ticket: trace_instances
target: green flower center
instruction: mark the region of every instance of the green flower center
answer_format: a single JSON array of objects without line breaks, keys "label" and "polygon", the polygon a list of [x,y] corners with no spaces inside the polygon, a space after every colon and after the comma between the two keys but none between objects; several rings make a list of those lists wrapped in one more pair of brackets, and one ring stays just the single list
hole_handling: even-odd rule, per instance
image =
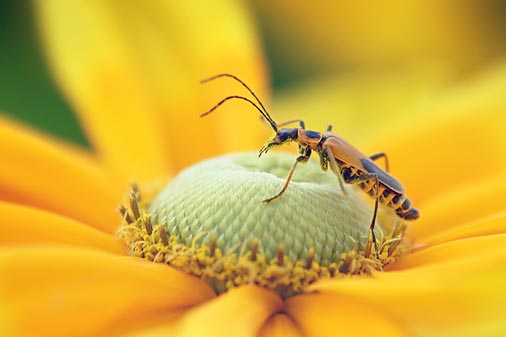
[{"label": "green flower center", "polygon": [[178,235],[183,243],[190,245],[196,235],[202,235],[200,242],[209,245],[212,236],[217,236],[217,245],[223,252],[242,248],[254,239],[258,239],[259,249],[269,258],[276,258],[279,244],[283,244],[285,256],[295,259],[305,259],[310,248],[314,247],[314,261],[324,265],[338,261],[340,254],[350,250],[357,242],[362,250],[368,237],[372,211],[352,189],[348,189],[348,198],[342,195],[336,176],[328,172],[323,172],[316,163],[310,162],[296,170],[288,189],[282,196],[270,203],[261,202],[280,191],[294,161],[294,155],[277,152],[261,158],[252,153],[221,157],[198,164],[184,171],[169,184],[154,200],[149,209],[153,212],[152,223],[163,223],[171,234]]},{"label": "green flower center", "polygon": [[303,291],[306,285],[322,277],[332,277],[341,273],[364,274],[381,267],[393,259],[403,232],[398,225],[387,237],[380,230],[382,220],[392,221],[390,216],[379,217],[376,228],[380,243],[381,260],[376,260],[371,253],[369,226],[373,209],[353,186],[345,185],[346,195],[341,189],[336,176],[331,172],[324,172],[317,163],[310,162],[297,168],[285,193],[270,203],[262,202],[281,190],[295,159],[291,154],[274,152],[261,158],[255,153],[229,155],[205,161],[183,171],[148,204],[135,211],[136,203],[135,196],[131,197],[131,210],[123,209],[126,221],[120,232],[130,247],[133,254],[159,262],[164,262],[204,279],[219,292],[246,283],[256,283],[277,291],[285,297]]}]

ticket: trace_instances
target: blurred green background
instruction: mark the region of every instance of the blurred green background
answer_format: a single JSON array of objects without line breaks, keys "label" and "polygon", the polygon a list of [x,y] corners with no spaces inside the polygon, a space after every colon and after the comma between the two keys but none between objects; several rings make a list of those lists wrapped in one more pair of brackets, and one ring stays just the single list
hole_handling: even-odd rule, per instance
[{"label": "blurred green background", "polygon": [[49,75],[37,37],[33,18],[33,14],[30,1],[8,0],[0,0],[0,111],[28,124],[33,125],[54,135],[68,139],[83,145],[88,145],[80,127],[69,107],[63,100]]}]

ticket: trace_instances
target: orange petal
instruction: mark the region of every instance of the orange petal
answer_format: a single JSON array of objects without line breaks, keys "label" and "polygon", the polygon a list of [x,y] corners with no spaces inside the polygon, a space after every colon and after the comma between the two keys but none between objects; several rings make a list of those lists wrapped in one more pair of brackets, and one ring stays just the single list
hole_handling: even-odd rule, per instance
[{"label": "orange petal", "polygon": [[469,238],[446,242],[425,248],[423,248],[413,253],[406,255],[387,267],[388,270],[398,270],[431,265],[449,263],[453,261],[456,263],[472,263],[472,260],[479,264],[479,259],[487,259],[481,255],[486,254],[497,254],[496,250],[504,250],[504,245],[506,245],[506,233],[477,237],[471,237]]},{"label": "orange petal", "polygon": [[502,213],[495,214],[482,219],[465,224],[442,231],[436,232],[432,235],[430,235],[424,239],[416,242],[423,242],[424,244],[435,245],[442,243],[460,239],[491,235],[496,234],[506,233],[506,212],[500,212]]},{"label": "orange petal", "polygon": [[259,334],[260,337],[303,337],[299,329],[290,317],[283,313],[278,313],[271,317],[266,323],[263,327]]},{"label": "orange petal", "polygon": [[40,134],[22,127],[3,118],[0,118],[0,158],[4,158],[0,167],[0,199],[41,208],[64,215],[111,233],[116,228],[120,217],[114,212],[120,195],[118,185],[113,185],[99,165],[88,155],[66,144],[61,144]]},{"label": "orange petal", "polygon": [[387,313],[377,310],[373,307],[345,296],[330,296],[327,294],[313,294],[311,295],[301,295],[288,300],[286,304],[288,313],[303,332],[304,336],[313,337],[342,336],[378,336],[393,337],[410,336],[406,332],[405,327]]},{"label": "orange petal", "polygon": [[111,336],[132,337],[161,337],[174,336],[176,335],[179,321],[186,309],[174,310],[176,311],[154,313],[148,318],[144,318],[141,320],[131,320],[127,321],[123,320],[105,331],[96,336],[100,336],[107,337]]},{"label": "orange petal", "polygon": [[427,242],[428,238],[443,232],[450,231],[455,228],[473,222],[479,222],[481,219],[502,211],[506,211],[504,200],[506,193],[506,175],[505,173],[491,177],[489,176],[482,180],[462,185],[433,197],[419,206],[423,213],[420,219],[408,227],[407,235],[415,239],[419,242]]},{"label": "orange petal", "polygon": [[[372,278],[359,278],[336,280],[318,283],[313,287],[324,296],[329,296],[337,302],[343,298],[350,298],[379,311],[397,321],[399,326],[404,326],[411,335],[424,336],[500,336],[506,333],[503,305],[506,300],[506,290],[504,286],[506,279],[506,270],[504,266],[506,259],[506,235],[502,235],[456,241],[450,244],[440,245],[406,257],[412,261],[411,265],[399,261],[406,270],[377,273]],[[433,256],[421,256],[429,253]]]},{"label": "orange petal", "polygon": [[[252,84],[265,83],[265,72],[253,29],[242,4],[226,1],[204,3],[195,1],[183,2],[168,2],[164,1],[119,3],[60,1],[38,1],[40,22],[51,64],[65,92],[83,121],[92,142],[115,172],[121,172],[128,179],[148,181],[173,173],[193,162],[217,153],[223,143],[234,149],[256,145],[255,137],[244,133],[248,121],[260,128],[258,112],[228,115],[229,119],[226,124],[217,124],[218,119],[203,121],[198,118],[199,114],[210,108],[218,99],[204,101],[213,91],[212,87],[207,87],[206,95],[198,83],[202,78],[222,72],[234,72]],[[243,88],[232,81],[222,80],[228,90],[221,90],[219,99],[230,94],[244,93]]]},{"label": "orange petal", "polygon": [[0,202],[0,245],[11,244],[52,244],[52,243],[73,245],[89,247],[94,247],[107,250],[114,253],[124,255],[125,253],[125,247],[111,235],[66,217],[30,207],[2,202]]},{"label": "orange petal", "polygon": [[276,312],[283,309],[283,303],[279,296],[268,290],[253,286],[246,286],[231,290],[213,300],[191,310],[182,318],[180,336],[186,336],[190,337],[197,336],[236,336],[238,337],[257,336],[258,332],[267,319]]},{"label": "orange petal", "polygon": [[156,315],[163,311],[169,312],[197,304],[213,297],[213,291],[200,280],[177,271],[165,265],[150,263],[140,259],[128,257],[121,257],[97,251],[66,247],[12,247],[0,248],[0,272],[3,276],[0,282],[0,312],[6,311],[5,323],[7,331],[1,335],[16,336],[90,336],[114,326],[121,326],[124,322],[148,320],[151,315]]}]

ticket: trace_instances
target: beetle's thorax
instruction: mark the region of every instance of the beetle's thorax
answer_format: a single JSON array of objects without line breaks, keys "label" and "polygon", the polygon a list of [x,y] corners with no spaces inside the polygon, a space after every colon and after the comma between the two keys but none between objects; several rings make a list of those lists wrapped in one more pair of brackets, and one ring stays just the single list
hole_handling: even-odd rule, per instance
[{"label": "beetle's thorax", "polygon": [[299,128],[298,131],[298,142],[303,146],[307,146],[314,150],[316,150],[317,149],[319,144],[322,139],[323,135],[322,133],[310,130]]}]

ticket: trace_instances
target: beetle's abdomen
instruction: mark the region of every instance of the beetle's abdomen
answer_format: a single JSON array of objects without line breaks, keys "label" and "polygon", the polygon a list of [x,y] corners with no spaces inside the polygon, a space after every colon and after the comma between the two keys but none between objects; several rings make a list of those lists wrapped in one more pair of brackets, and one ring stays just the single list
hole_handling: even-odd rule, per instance
[{"label": "beetle's abdomen", "polygon": [[[376,183],[374,179],[360,182],[358,185],[363,191],[373,198],[377,195],[380,203],[393,209],[400,218],[407,220],[416,220],[419,216],[419,211],[413,207],[411,201],[406,196],[406,195],[393,190],[383,183],[379,182],[378,187],[379,191],[376,194]],[[345,181],[353,180],[354,177],[363,175],[365,172],[357,168],[345,165],[342,165],[342,173]]]},{"label": "beetle's abdomen", "polygon": [[[394,209],[396,213],[400,218],[408,220],[416,220],[419,216],[419,211],[413,207],[411,201],[407,198],[405,194],[398,193],[392,190],[385,185],[380,182],[379,187],[378,197],[380,203]],[[374,181],[366,181],[362,187],[362,182],[359,186],[371,196],[374,197],[376,194]]]}]

